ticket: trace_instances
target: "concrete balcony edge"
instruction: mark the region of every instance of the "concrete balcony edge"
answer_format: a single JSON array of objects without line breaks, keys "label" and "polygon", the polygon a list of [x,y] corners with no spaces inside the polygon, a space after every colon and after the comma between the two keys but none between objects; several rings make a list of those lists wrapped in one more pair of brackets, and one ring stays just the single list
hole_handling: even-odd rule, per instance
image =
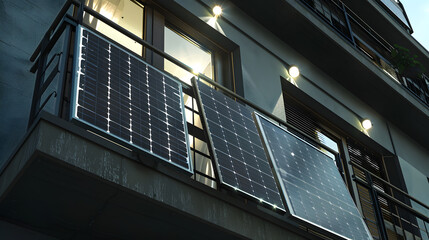
[{"label": "concrete balcony edge", "polygon": [[[297,225],[269,210],[220,191],[211,189],[186,177],[191,184],[181,181],[135,161],[109,148],[113,143],[101,138],[95,142],[73,131],[77,128],[72,123],[52,117],[41,118],[0,174],[0,217],[21,222],[47,234],[62,238],[77,231],[81,234],[91,232],[91,236],[136,238],[145,236],[160,237],[185,236],[190,230],[194,237],[204,237],[210,239],[226,238],[237,239],[247,238],[270,239],[281,239],[287,236],[291,239],[314,239],[315,235],[310,235],[297,227]],[[142,225],[136,228],[128,227],[134,223],[122,221],[128,217],[141,224],[149,225],[153,230],[148,229]],[[150,222],[159,222],[162,226],[155,225]]]}]

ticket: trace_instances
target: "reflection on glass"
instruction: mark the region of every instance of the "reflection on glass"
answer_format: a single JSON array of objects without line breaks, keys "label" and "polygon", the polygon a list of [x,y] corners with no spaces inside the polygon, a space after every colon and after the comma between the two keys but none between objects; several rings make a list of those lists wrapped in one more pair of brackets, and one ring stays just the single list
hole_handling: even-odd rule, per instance
[{"label": "reflection on glass", "polygon": [[195,115],[194,113],[194,125],[199,128],[202,129],[203,129],[200,117],[200,115],[196,113]]},{"label": "reflection on glass", "polygon": [[332,139],[321,132],[319,131],[317,131],[317,136],[320,143],[322,143],[331,149],[338,153],[339,153],[339,148],[337,142],[333,140]]},{"label": "reflection on glass", "polygon": [[209,155],[208,147],[206,142],[199,140],[201,139],[195,138],[195,144],[194,148],[198,151],[207,155]]},{"label": "reflection on glass", "polygon": [[204,184],[212,188],[215,188],[216,190],[217,183],[216,185],[216,181],[210,179],[199,174],[196,174],[195,179],[195,180]]},{"label": "reflection on glass", "polygon": [[[332,150],[333,150],[337,153],[339,153],[339,148],[337,142],[336,142],[326,135],[319,131],[316,131],[317,137],[319,142],[322,143],[328,147]],[[332,153],[323,148],[319,148],[320,150],[334,160],[334,161],[337,166],[336,157],[333,153]]]},{"label": "reflection on glass", "polygon": [[[212,57],[211,53],[200,48],[196,43],[189,39],[181,35],[166,27],[164,29],[165,42],[164,40],[164,51],[193,69],[195,73],[201,73],[210,78],[213,78],[213,68]],[[194,75],[194,74],[182,69],[168,60],[164,60],[164,70],[165,70],[185,82],[190,84],[190,80]]]},{"label": "reflection on glass", "polygon": [[197,153],[195,153],[195,167],[194,165],[195,170],[204,174],[211,177],[214,177],[214,172],[212,166],[211,161],[209,158],[205,157],[204,156]]},{"label": "reflection on glass", "polygon": [[[143,6],[131,0],[86,0],[86,5],[112,21],[122,27],[141,38],[143,37]],[[83,22],[96,30],[131,50],[139,55],[142,55],[142,46],[138,43],[122,34],[105,23],[86,13],[85,12]]]},{"label": "reflection on glass", "polygon": [[187,109],[185,109],[185,114],[186,120],[188,123],[193,124],[193,118],[192,116],[193,112],[191,110]]}]

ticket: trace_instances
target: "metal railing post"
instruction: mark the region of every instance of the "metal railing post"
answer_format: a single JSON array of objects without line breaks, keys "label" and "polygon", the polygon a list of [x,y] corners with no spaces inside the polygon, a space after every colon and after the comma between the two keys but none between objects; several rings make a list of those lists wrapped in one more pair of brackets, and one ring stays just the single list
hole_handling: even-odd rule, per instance
[{"label": "metal railing post", "polygon": [[365,170],[365,175],[368,185],[373,207],[377,222],[378,229],[380,237],[381,240],[388,240],[387,234],[385,226],[383,217],[379,203],[378,198],[378,194],[376,190],[374,188],[372,178],[370,174],[366,171]]},{"label": "metal railing post", "polygon": [[343,2],[341,2],[341,5],[346,22],[348,30],[349,30],[350,40],[355,47],[356,47],[356,43],[354,38],[354,34],[352,29],[351,26],[348,13],[347,12],[346,8]]},{"label": "metal railing post", "polygon": [[47,61],[47,54],[44,54],[44,50],[45,50],[49,41],[50,35],[51,34],[46,34],[43,39],[41,44],[40,53],[42,53],[39,57],[37,71],[36,80],[33,93],[32,101],[28,123],[27,128],[30,128],[33,122],[36,115],[39,111],[40,99],[40,89],[43,83],[43,81],[45,74],[45,69]]},{"label": "metal railing post", "polygon": [[68,67],[70,51],[72,39],[72,26],[68,24],[65,29],[64,38],[64,44],[62,54],[61,64],[59,68],[60,75],[59,78],[60,83],[59,86],[59,91],[57,100],[57,104],[58,108],[57,107],[56,115],[60,117],[60,118],[63,117],[63,113],[65,101],[66,100],[65,95],[66,88],[67,84],[67,79]]}]

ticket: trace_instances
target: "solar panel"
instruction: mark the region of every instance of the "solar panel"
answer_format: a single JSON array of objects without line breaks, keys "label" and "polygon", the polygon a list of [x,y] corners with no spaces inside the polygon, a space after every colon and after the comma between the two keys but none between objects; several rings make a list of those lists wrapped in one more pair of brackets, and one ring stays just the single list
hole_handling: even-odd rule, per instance
[{"label": "solar panel", "polygon": [[247,107],[239,103],[199,81],[196,87],[199,94],[203,112],[210,140],[214,153],[213,153],[221,183],[243,193],[251,196],[276,208],[284,209],[283,203],[273,175],[272,170],[265,154],[264,149],[250,111]]},{"label": "solar panel", "polygon": [[191,172],[191,167],[189,159],[185,116],[183,112],[182,85],[178,82],[163,74],[149,65],[118,47],[109,41],[85,28],[81,27],[77,33],[80,33],[77,66],[74,102],[72,117],[116,137],[153,155],[186,170]]},{"label": "solar panel", "polygon": [[264,118],[257,115],[257,122],[263,136],[264,142],[274,167],[285,197],[288,209],[291,215],[305,222],[343,238],[358,240],[365,239],[372,239],[368,230],[351,197],[332,158],[326,155],[318,149],[279,126]]}]

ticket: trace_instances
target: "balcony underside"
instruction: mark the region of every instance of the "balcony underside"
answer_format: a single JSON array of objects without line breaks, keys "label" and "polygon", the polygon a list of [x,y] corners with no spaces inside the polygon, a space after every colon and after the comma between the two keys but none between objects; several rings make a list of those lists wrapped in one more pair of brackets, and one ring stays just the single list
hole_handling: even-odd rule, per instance
[{"label": "balcony underside", "polygon": [[[374,64],[361,52],[354,47],[332,28],[299,1],[293,0],[270,1],[270,3],[258,1],[233,1],[235,4],[258,21],[285,42],[291,46],[351,92],[405,132],[429,150],[429,114],[429,109],[402,86],[390,77]],[[259,14],[262,12],[271,12],[271,14]],[[312,79],[316,84],[318,79]]]},{"label": "balcony underside", "polygon": [[[40,120],[8,163],[0,175],[0,217],[43,233],[60,238],[92,239],[96,238],[125,239],[234,239],[258,238],[277,239],[286,236],[290,236],[295,239],[305,239],[290,231],[301,231],[297,228],[278,219],[279,225],[242,209],[253,209],[263,215],[270,217],[266,210],[258,210],[256,206],[194,182],[186,175],[181,175],[173,170],[170,174],[166,165],[163,173],[135,161],[136,156],[121,147],[88,132],[68,122],[49,116],[45,117]],[[163,169],[163,166],[156,166],[156,169]],[[173,173],[175,177],[167,176]]]}]

